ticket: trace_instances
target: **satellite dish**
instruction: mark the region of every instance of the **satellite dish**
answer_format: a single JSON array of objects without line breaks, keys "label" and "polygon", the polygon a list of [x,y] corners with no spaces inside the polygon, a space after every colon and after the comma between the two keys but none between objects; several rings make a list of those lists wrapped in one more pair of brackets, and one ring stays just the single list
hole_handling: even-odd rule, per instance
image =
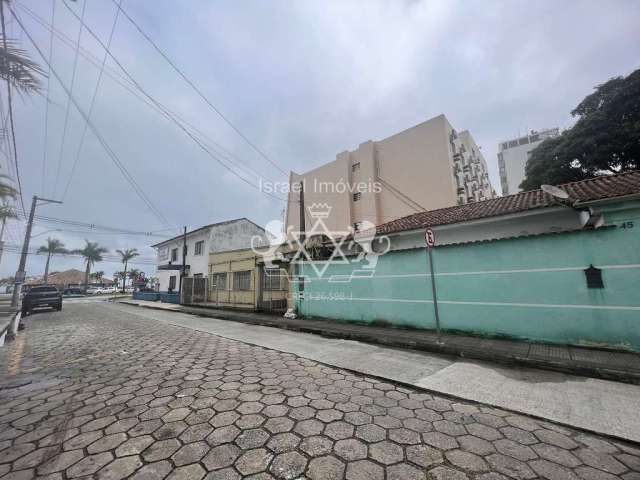
[{"label": "satellite dish", "polygon": [[556,198],[561,199],[567,199],[569,196],[567,192],[555,186],[546,184],[542,184],[544,185],[541,185],[541,190]]}]

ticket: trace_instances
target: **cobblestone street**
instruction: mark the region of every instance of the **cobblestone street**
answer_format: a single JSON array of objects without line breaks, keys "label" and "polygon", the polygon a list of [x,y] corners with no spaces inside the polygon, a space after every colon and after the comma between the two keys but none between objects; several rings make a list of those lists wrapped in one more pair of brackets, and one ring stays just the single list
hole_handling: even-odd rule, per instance
[{"label": "cobblestone street", "polygon": [[0,350],[0,479],[42,478],[157,479],[231,480],[241,478],[385,480],[531,479],[640,480],[640,446],[592,435],[514,413],[418,391],[295,356],[128,314],[97,304],[66,305],[62,312],[36,314],[26,319],[27,329],[13,342]]}]

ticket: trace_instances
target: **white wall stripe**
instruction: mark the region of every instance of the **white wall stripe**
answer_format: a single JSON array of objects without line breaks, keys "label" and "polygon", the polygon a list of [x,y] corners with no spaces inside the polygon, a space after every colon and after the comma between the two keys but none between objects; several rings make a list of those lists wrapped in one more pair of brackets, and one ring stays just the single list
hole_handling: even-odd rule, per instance
[{"label": "white wall stripe", "polygon": [[[640,306],[630,305],[591,305],[569,304],[543,304],[521,303],[499,302],[454,301],[438,300],[438,304],[466,305],[489,306],[515,307],[536,308],[557,308],[580,309],[622,310],[640,311]],[[305,300],[312,301],[322,301],[327,300],[344,302],[345,301],[387,302],[396,303],[408,303],[431,304],[433,300],[415,299],[401,299],[379,298],[364,298],[350,297],[346,296],[338,300],[329,298],[325,299],[321,298],[314,299],[310,292],[310,296],[305,296]]]},{"label": "white wall stripe", "polygon": [[[435,273],[435,276],[455,276],[478,275],[504,274],[525,273],[555,272],[572,271],[582,271],[590,266],[586,266],[531,269],[493,270],[478,271],[458,272],[445,272]],[[332,275],[328,277],[306,277],[310,281],[327,281],[331,283],[344,283],[353,280],[380,279],[401,278],[418,278],[430,276],[426,273],[418,273],[414,274],[393,274],[371,275]],[[596,267],[603,270],[614,269],[636,269],[640,268],[640,264],[624,264],[620,265],[601,265]]]}]

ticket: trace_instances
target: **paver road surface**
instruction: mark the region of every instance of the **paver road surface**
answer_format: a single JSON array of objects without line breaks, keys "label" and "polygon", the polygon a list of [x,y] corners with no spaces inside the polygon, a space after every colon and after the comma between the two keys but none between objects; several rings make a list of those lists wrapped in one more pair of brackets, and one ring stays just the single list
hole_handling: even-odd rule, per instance
[{"label": "paver road surface", "polygon": [[289,354],[170,325],[98,304],[67,305],[62,312],[36,314],[27,319],[27,331],[0,350],[0,479],[61,479],[87,478],[184,479],[294,478],[367,480],[458,479],[640,479],[640,447],[509,412],[412,389]]}]

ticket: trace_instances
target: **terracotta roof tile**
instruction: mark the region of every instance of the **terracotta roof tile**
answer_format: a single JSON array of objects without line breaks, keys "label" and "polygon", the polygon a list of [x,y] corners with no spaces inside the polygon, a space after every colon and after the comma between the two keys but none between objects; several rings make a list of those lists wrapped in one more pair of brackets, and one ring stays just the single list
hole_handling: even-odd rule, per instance
[{"label": "terracotta roof tile", "polygon": [[[483,201],[418,213],[379,225],[376,230],[378,234],[386,234],[441,225],[451,224],[520,212],[557,205],[553,197],[541,190],[534,190]],[[569,194],[569,200],[574,204],[640,193],[640,170],[618,174],[596,177],[591,179],[558,185]]]}]

